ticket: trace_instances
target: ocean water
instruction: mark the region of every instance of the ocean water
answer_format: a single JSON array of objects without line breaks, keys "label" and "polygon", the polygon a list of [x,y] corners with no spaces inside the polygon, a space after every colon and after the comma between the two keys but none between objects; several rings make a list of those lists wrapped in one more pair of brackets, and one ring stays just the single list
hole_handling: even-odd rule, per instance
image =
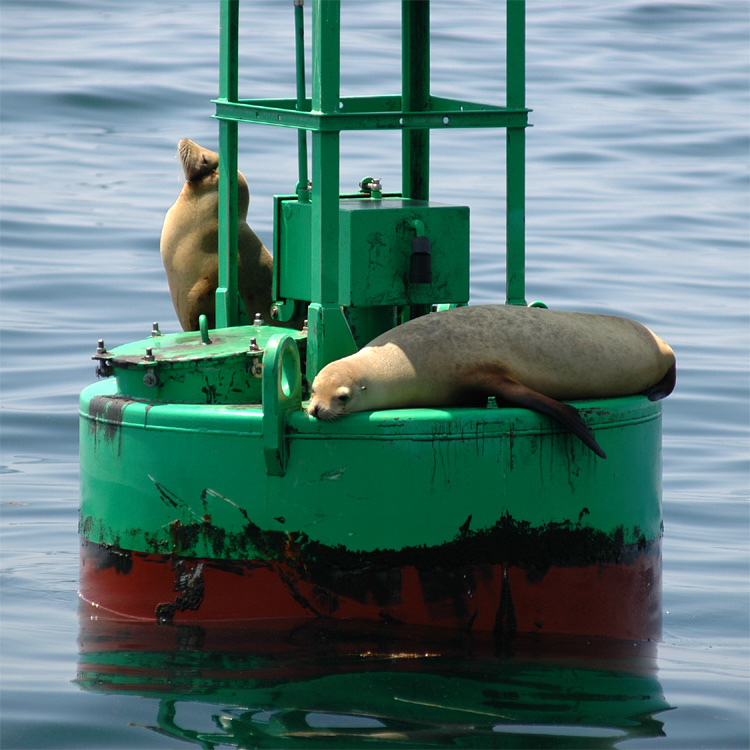
[{"label": "ocean water", "polygon": [[[211,117],[218,73],[218,1],[4,0],[0,14],[2,83],[0,149],[2,291],[0,548],[1,748],[350,747],[746,748],[750,743],[749,596],[750,144],[750,9],[746,1],[530,0],[527,4],[527,100],[533,125],[527,132],[527,298],[556,307],[626,315],[645,322],[672,345],[678,356],[678,388],[664,403],[664,576],[662,641],[624,654],[605,650],[596,663],[575,661],[573,650],[516,658],[479,648],[423,659],[372,658],[363,670],[339,642],[300,630],[292,647],[269,640],[250,654],[237,649],[240,633],[163,633],[160,647],[145,648],[151,634],[125,630],[110,636],[129,652],[127,678],[109,685],[91,665],[86,617],[78,614],[77,458],[77,394],[94,379],[91,357],[99,337],[114,345],[145,337],[155,319],[165,332],[178,330],[157,248],[163,215],[182,187],[175,146],[182,136],[216,149],[218,123]],[[504,293],[504,132],[445,130],[432,136],[432,198],[467,205],[472,209],[472,302],[502,302]],[[490,0],[433,3],[432,92],[485,102],[504,102],[503,5]],[[396,93],[399,88],[399,3],[347,1],[343,7],[342,94]],[[292,2],[244,1],[241,11],[241,96],[293,96],[294,89]],[[272,239],[271,195],[292,192],[296,179],[296,134],[283,128],[241,127],[239,164],[251,184],[250,222],[269,247]],[[353,190],[364,174],[380,174],[386,189],[399,189],[399,134],[346,134],[342,139],[342,190]]]}]

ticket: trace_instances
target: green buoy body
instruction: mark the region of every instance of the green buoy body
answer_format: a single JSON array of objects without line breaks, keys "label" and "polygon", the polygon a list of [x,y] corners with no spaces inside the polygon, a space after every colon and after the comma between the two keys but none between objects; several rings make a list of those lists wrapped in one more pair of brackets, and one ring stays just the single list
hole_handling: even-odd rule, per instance
[{"label": "green buoy body", "polygon": [[[294,367],[305,335],[267,326],[210,331],[211,344],[197,343],[198,334],[163,335],[147,359],[140,358],[151,338],[96,357],[115,374],[85,389],[81,396],[81,532],[83,540],[82,596],[106,610],[130,617],[161,620],[234,620],[300,616],[383,619],[467,629],[596,634],[648,639],[659,634],[661,507],[661,406],[641,396],[575,403],[609,457],[603,461],[554,421],[529,410],[496,408],[407,409],[354,414],[333,422],[318,422],[303,411]],[[158,379],[144,399],[144,376]]]}]

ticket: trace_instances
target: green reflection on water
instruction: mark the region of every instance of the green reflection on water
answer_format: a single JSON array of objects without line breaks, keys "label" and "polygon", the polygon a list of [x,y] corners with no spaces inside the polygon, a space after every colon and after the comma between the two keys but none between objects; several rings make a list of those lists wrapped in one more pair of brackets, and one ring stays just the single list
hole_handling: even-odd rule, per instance
[{"label": "green reflection on water", "polygon": [[136,694],[159,701],[153,731],[206,748],[228,747],[357,748],[381,744],[388,747],[543,748],[610,748],[629,738],[662,736],[662,723],[653,715],[668,708],[655,673],[655,644],[531,636],[498,643],[487,637],[397,626],[313,621],[220,628],[116,622],[96,619],[82,612],[77,683],[86,691]]}]

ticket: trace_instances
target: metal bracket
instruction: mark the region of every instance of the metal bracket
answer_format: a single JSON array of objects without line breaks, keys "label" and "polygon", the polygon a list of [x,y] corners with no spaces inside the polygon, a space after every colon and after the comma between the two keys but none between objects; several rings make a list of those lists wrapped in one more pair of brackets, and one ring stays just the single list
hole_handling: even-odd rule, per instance
[{"label": "metal bracket", "polygon": [[263,413],[263,450],[268,475],[283,476],[286,471],[288,452],[285,430],[287,413],[301,408],[302,379],[299,350],[294,338],[285,332],[271,336],[267,344],[263,359],[262,397]]}]

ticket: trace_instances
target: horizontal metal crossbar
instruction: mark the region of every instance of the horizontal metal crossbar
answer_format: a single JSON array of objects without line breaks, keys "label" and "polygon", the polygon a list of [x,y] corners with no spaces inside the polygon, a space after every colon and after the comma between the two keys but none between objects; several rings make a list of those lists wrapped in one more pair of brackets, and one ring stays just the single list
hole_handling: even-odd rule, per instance
[{"label": "horizontal metal crossbar", "polygon": [[220,99],[214,100],[217,118],[222,120],[250,122],[324,132],[352,130],[406,129],[427,128],[433,129],[451,127],[465,128],[472,127],[527,127],[529,108],[514,109],[454,99],[431,96],[427,110],[418,112],[403,112],[401,96],[370,96],[366,97],[341,97],[338,112],[322,112],[310,111],[311,99],[305,99],[306,110],[297,109],[296,99],[287,98],[257,99],[242,99],[236,102]]}]

